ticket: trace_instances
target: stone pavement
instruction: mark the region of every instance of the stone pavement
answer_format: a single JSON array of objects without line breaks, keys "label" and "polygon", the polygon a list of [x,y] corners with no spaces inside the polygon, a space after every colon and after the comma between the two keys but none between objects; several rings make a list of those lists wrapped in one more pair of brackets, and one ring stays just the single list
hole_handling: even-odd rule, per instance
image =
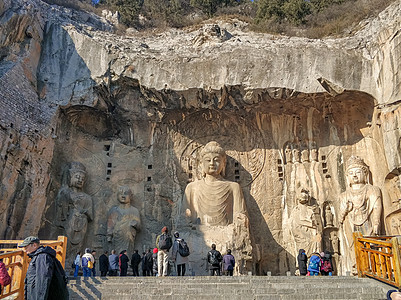
[{"label": "stone pavement", "polygon": [[365,278],[361,279],[353,277],[330,277],[264,276],[212,277],[208,276],[186,277],[172,277],[98,277],[86,279],[80,277],[69,281],[71,299],[116,299],[120,300],[137,299],[162,300],[185,299],[191,300],[202,299],[228,299],[235,300],[239,299],[272,300],[297,300],[306,299],[310,300],[331,299],[344,300],[348,299],[379,300],[386,299],[386,293],[391,287],[372,279]]}]

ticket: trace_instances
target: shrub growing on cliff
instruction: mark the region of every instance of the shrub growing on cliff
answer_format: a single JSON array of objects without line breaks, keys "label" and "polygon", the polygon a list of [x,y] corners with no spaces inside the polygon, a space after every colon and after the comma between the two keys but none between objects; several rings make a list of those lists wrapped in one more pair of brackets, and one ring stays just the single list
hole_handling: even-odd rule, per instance
[{"label": "shrub growing on cliff", "polygon": [[128,26],[133,26],[137,24],[138,18],[139,13],[142,8],[144,0],[106,0],[101,2],[104,3],[112,10],[117,10],[120,12],[121,18],[120,22]]},{"label": "shrub growing on cliff", "polygon": [[191,0],[190,3],[191,5],[200,9],[206,14],[210,17],[212,17],[216,12],[219,7],[227,6],[231,6],[238,5],[245,2],[249,2],[249,0]]}]

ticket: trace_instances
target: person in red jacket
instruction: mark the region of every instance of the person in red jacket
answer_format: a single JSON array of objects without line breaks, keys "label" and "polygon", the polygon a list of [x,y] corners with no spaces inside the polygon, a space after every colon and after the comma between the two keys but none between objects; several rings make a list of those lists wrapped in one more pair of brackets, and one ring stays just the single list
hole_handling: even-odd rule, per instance
[{"label": "person in red jacket", "polygon": [[2,290],[2,287],[9,285],[11,282],[11,277],[9,275],[5,265],[1,260],[0,263],[0,294]]}]

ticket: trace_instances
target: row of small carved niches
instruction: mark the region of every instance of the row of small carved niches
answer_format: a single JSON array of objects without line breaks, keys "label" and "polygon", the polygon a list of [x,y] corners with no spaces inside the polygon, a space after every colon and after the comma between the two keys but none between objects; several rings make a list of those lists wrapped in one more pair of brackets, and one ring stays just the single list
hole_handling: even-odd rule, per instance
[{"label": "row of small carved niches", "polygon": [[307,141],[303,143],[301,142],[289,142],[289,141],[284,144],[283,148],[283,152],[284,164],[300,163],[315,162],[319,162],[319,157],[318,148],[316,142],[314,141],[309,142]]},{"label": "row of small carved niches", "polygon": [[288,142],[284,144],[283,150],[283,154],[284,162],[281,158],[277,160],[277,170],[278,176],[280,181],[284,180],[284,168],[287,166],[291,166],[294,164],[300,164],[313,162],[317,162],[321,163],[322,168],[322,172],[326,178],[331,178],[331,174],[330,176],[328,166],[326,159],[327,159],[326,155],[321,155],[320,160],[319,159],[319,151],[317,147],[316,142],[311,142],[307,143],[308,147],[304,144],[300,146],[302,144],[295,142]]}]

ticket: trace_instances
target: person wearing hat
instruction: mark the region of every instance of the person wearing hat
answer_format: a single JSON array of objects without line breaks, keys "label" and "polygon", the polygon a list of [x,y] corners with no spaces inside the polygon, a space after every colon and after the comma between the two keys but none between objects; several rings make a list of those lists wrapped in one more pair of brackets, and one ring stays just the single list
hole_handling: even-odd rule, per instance
[{"label": "person wearing hat", "polygon": [[68,290],[66,285],[61,287],[55,285],[54,280],[52,283],[52,278],[55,272],[56,251],[48,246],[44,247],[40,245],[40,241],[38,237],[33,236],[29,236],[17,247],[22,248],[31,259],[30,263],[27,270],[25,281],[25,300],[35,300],[39,299],[43,300],[58,299],[69,299]]}]

